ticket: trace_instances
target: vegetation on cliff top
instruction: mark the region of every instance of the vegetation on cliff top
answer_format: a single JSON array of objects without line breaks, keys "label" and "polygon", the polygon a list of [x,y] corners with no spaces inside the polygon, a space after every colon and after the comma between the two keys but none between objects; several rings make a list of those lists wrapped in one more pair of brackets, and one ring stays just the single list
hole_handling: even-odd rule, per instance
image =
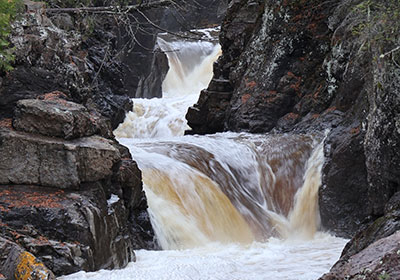
[{"label": "vegetation on cliff top", "polygon": [[14,60],[13,49],[10,45],[8,38],[11,32],[11,23],[21,6],[22,0],[0,0],[0,72],[6,72],[12,70],[12,65],[11,65]]}]

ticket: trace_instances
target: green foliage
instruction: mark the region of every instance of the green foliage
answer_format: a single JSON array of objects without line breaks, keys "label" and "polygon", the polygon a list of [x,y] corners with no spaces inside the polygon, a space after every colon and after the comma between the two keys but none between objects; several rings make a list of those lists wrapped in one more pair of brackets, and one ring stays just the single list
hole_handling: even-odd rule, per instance
[{"label": "green foliage", "polygon": [[399,46],[400,23],[399,19],[400,15],[400,0],[365,0],[367,1],[362,1],[352,9],[353,16],[357,17],[359,19],[354,21],[355,23],[352,29],[353,35],[363,38],[365,50],[371,50],[372,47],[379,50],[382,54],[398,46]]},{"label": "green foliage", "polygon": [[18,10],[21,6],[21,0],[0,0],[0,72],[7,72],[13,69],[11,64],[14,61],[13,48],[11,48],[9,43],[8,38],[11,32],[11,24],[12,20],[14,20]]},{"label": "green foliage", "polygon": [[381,280],[389,280],[391,278],[389,274],[384,271],[378,276],[378,279]]}]

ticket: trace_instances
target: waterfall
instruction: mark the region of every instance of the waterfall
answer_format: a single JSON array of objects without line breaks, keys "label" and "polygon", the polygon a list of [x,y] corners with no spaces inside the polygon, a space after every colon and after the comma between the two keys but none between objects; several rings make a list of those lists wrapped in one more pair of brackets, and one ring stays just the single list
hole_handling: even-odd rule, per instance
[{"label": "waterfall", "polygon": [[211,242],[229,243],[234,242],[246,244],[256,241],[265,241],[272,236],[285,237],[299,233],[306,238],[312,238],[319,226],[318,220],[317,191],[320,184],[320,171],[323,161],[322,145],[318,145],[319,137],[300,135],[258,135],[226,133],[206,137],[192,136],[178,137],[155,143],[149,140],[129,139],[121,139],[122,143],[130,148],[143,173],[143,178],[153,224],[160,244],[165,249],[187,248],[206,245]]},{"label": "waterfall", "polygon": [[198,100],[199,93],[202,89],[206,88],[212,77],[212,68],[213,62],[221,55],[221,48],[219,44],[214,44],[208,41],[190,42],[181,41],[169,42],[158,37],[158,43],[160,47],[166,54],[168,58],[170,68],[162,85],[163,91],[163,98],[143,99],[133,99],[133,110],[127,114],[125,121],[113,133],[119,138],[156,138],[176,136],[182,136],[185,130],[189,129],[185,116],[188,107],[194,104]]},{"label": "waterfall", "polygon": [[163,84],[163,99],[133,99],[133,110],[115,132],[120,142],[128,147],[141,170],[152,224],[162,251],[151,251],[141,250],[137,252],[138,261],[119,271],[88,273],[79,272],[64,279],[224,279],[267,279],[308,280],[317,278],[329,269],[338,258],[346,240],[341,239],[319,232],[318,189],[321,184],[321,169],[324,161],[323,150],[323,135],[270,134],[224,133],[202,136],[182,136],[188,125],[184,118],[187,108],[197,101],[201,89],[206,87],[212,76],[212,65],[220,53],[220,46],[207,42],[175,42],[159,39],[159,44],[168,56],[170,69]]},{"label": "waterfall", "polygon": [[306,135],[257,135],[230,133],[219,134],[212,136],[181,136],[187,127],[184,118],[187,108],[196,101],[202,88],[206,87],[212,77],[212,65],[221,52],[220,47],[209,42],[188,42],[178,41],[172,42],[159,38],[157,43],[167,55],[170,68],[163,83],[163,99],[133,99],[134,109],[115,132],[122,143],[129,147],[143,174],[144,187],[147,197],[153,226],[160,244],[164,249],[189,248],[206,245],[213,242],[250,244],[255,241],[265,241],[272,236],[287,238],[294,235],[312,239],[319,226],[317,196],[318,188],[321,183],[320,172],[323,160],[321,137]]}]

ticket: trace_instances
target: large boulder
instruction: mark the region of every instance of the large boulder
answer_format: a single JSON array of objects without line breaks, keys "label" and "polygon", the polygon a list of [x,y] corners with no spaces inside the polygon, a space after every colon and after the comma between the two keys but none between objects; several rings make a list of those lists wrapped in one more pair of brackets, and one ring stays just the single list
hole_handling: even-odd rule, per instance
[{"label": "large boulder", "polygon": [[400,272],[399,268],[400,264],[400,231],[390,236],[377,241],[368,246],[366,249],[352,256],[345,261],[340,261],[332,268],[330,273],[324,275],[320,280],[337,280],[346,279],[350,280],[363,279],[400,279]]},{"label": "large boulder", "polygon": [[342,253],[341,257],[337,263],[332,267],[331,271],[323,276],[321,280],[358,279],[400,279],[400,273],[400,192],[397,192],[386,205],[384,211],[385,215],[381,217],[365,228],[357,233],[346,246]]},{"label": "large boulder", "polygon": [[36,133],[48,136],[67,139],[71,139],[94,135],[95,134],[102,135],[108,138],[112,138],[111,125],[106,121],[104,117],[98,116],[95,112],[91,113],[82,105],[61,99],[44,100],[34,99],[25,99],[17,102],[14,114],[14,120],[13,125],[17,130],[32,133]]},{"label": "large boulder", "polygon": [[108,200],[100,184],[88,184],[85,191],[75,192],[67,192],[57,189],[38,186],[0,186],[1,233],[8,239],[19,243],[26,250],[46,264],[56,275],[67,274],[82,270],[92,271],[104,268],[117,268],[124,267],[128,262],[133,260],[133,251],[128,220],[129,213],[124,205],[124,201],[113,194]]},{"label": "large boulder", "polygon": [[94,136],[76,139],[71,141],[31,134],[0,128],[0,153],[2,160],[0,164],[0,184],[33,184],[52,187],[68,189],[79,189],[80,184],[84,182],[93,182],[103,179],[112,174],[112,168],[120,159],[119,151],[112,144],[113,142],[99,136]]}]

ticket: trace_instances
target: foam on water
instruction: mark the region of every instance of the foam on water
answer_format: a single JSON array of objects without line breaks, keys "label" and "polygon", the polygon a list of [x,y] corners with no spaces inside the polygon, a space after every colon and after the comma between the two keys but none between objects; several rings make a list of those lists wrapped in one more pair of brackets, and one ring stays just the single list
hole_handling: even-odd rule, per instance
[{"label": "foam on water", "polygon": [[66,280],[76,280],[80,279],[103,280],[173,280],[260,280],[266,279],[295,280],[308,280],[317,279],[330,268],[339,257],[346,240],[319,233],[313,240],[305,241],[293,241],[289,240],[283,241],[273,237],[264,243],[253,243],[247,246],[242,246],[235,244],[226,245],[212,244],[204,247],[187,250],[148,251],[142,250],[137,251],[137,261],[128,265],[125,269],[109,271],[103,270],[98,272],[88,273],[81,272],[59,279]]}]

